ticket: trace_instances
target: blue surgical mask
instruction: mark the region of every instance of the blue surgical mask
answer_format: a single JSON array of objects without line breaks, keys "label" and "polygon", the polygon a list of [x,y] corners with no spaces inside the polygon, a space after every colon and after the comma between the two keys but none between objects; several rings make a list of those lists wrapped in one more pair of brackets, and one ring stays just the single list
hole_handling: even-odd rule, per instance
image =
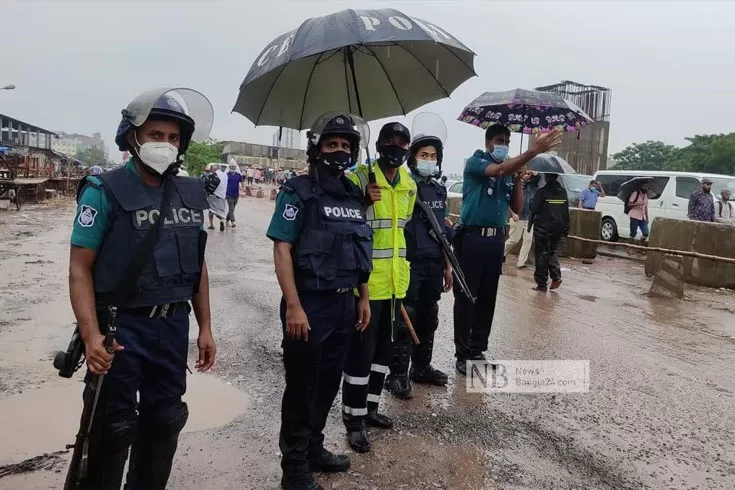
[{"label": "blue surgical mask", "polygon": [[437,170],[437,162],[433,160],[417,160],[417,164],[416,169],[419,175],[425,177],[429,177],[435,174]]},{"label": "blue surgical mask", "polygon": [[501,162],[505,160],[508,156],[509,148],[507,145],[493,145],[493,150],[490,155],[497,161]]}]

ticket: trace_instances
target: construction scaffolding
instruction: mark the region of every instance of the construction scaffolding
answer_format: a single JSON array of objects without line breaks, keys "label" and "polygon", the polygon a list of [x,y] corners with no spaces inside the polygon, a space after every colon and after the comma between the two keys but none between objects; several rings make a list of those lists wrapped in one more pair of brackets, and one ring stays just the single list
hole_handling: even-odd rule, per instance
[{"label": "construction scaffolding", "polygon": [[557,93],[567,100],[576,104],[592,118],[593,122],[577,133],[565,133],[561,143],[556,149],[557,155],[565,159],[578,173],[592,175],[598,170],[607,169],[609,131],[610,127],[611,89],[601,86],[581,84],[573,81],[563,81],[556,84],[536,88],[535,90]]}]

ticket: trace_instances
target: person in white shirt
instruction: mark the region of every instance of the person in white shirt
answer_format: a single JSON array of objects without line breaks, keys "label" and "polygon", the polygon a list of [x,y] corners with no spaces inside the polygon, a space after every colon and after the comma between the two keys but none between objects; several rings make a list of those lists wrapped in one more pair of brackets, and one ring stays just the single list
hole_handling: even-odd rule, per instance
[{"label": "person in white shirt", "polygon": [[735,213],[733,209],[733,206],[730,200],[731,196],[731,193],[729,189],[723,189],[721,192],[721,198],[715,205],[715,222],[721,223],[735,225]]},{"label": "person in white shirt", "polygon": [[227,174],[220,168],[220,164],[216,163],[212,163],[207,166],[209,171],[215,173],[219,179],[219,183],[213,194],[207,197],[209,205],[209,229],[214,229],[213,221],[215,216],[220,220],[220,231],[224,231],[225,227],[225,220],[228,210],[228,206],[226,200],[226,193],[228,178]]}]

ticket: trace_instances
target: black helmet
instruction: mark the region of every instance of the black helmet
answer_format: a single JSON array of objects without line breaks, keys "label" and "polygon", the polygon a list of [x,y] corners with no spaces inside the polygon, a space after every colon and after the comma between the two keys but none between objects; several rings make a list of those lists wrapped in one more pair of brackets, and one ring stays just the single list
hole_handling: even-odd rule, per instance
[{"label": "black helmet", "polygon": [[434,146],[437,152],[437,165],[440,173],[443,159],[443,145],[442,141],[439,137],[421,134],[417,134],[411,144],[410,149],[410,154],[408,160],[408,165],[412,168],[416,166],[416,154],[420,148],[428,146]]},{"label": "black helmet", "polygon": [[384,125],[381,129],[378,136],[378,140],[376,142],[376,150],[379,151],[380,146],[380,142],[386,139],[396,135],[402,137],[405,141],[410,143],[411,139],[410,132],[408,128],[404,125],[398,122],[392,122]]},{"label": "black helmet", "polygon": [[312,128],[307,133],[307,155],[311,163],[318,153],[319,147],[324,137],[329,136],[338,135],[343,136],[349,140],[351,144],[352,161],[356,163],[359,159],[360,144],[369,140],[369,128],[366,122],[361,118],[355,115],[347,113],[343,113],[329,112],[321,116],[312,124]]}]

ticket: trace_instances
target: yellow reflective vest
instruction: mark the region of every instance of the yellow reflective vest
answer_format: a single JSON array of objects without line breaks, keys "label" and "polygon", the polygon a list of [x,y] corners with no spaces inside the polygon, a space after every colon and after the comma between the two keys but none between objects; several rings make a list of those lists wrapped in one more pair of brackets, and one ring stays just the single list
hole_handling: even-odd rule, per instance
[{"label": "yellow reflective vest", "polygon": [[[406,258],[406,245],[404,229],[413,212],[417,191],[417,185],[403,166],[398,169],[399,180],[394,188],[388,181],[377,163],[373,167],[376,177],[376,181],[381,190],[381,200],[377,202],[366,211],[367,219],[373,230],[373,269],[368,283],[370,300],[388,300],[394,296],[398,299],[405,298],[410,278],[410,266]],[[355,171],[347,176],[364,191],[369,181],[369,167],[361,164]]]}]

